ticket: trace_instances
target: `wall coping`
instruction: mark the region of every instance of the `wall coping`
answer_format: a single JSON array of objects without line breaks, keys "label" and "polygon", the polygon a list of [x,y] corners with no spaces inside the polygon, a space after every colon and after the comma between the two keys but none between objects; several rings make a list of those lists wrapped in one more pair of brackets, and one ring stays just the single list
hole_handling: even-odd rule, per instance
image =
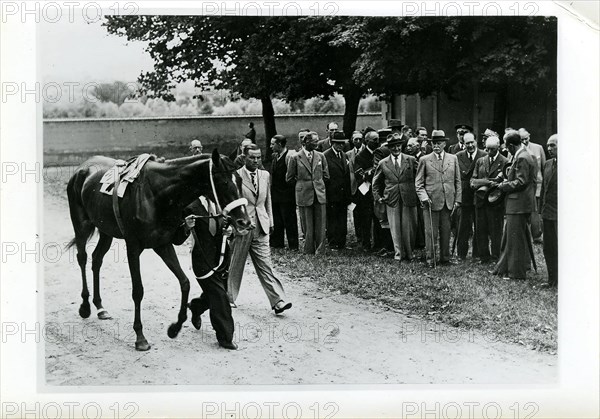
[{"label": "wall coping", "polygon": [[[160,120],[183,120],[206,119],[242,119],[251,117],[254,118],[260,118],[262,121],[262,115],[190,115],[188,116],[167,116],[145,117],[111,118],[44,118],[42,122],[58,122],[62,123],[67,122],[99,122],[122,121],[137,121]],[[288,117],[294,118],[313,117],[342,117],[345,115],[341,113],[330,113],[326,114],[320,113],[313,114],[299,113],[290,113],[288,114],[281,114],[275,115],[275,118]],[[382,116],[382,112],[372,112],[370,113],[358,113],[357,116]]]}]

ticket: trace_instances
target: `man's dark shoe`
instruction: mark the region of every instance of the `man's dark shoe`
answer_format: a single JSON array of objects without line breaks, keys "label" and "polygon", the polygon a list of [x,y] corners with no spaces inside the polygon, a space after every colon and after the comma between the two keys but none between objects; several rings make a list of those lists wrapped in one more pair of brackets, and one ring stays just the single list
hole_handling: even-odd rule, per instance
[{"label": "man's dark shoe", "polygon": [[280,314],[289,309],[292,307],[292,303],[290,302],[286,303],[283,301],[279,301],[273,308],[275,314]]},{"label": "man's dark shoe", "polygon": [[237,350],[238,348],[237,344],[233,342],[219,341],[218,342],[220,347],[231,350]]}]

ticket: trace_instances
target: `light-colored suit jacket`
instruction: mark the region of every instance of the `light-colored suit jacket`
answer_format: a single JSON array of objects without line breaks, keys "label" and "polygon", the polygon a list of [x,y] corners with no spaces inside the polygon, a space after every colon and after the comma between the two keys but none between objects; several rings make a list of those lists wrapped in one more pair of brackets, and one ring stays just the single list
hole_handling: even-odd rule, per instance
[{"label": "light-colored suit jacket", "polygon": [[542,184],[542,172],[544,168],[546,160],[545,152],[542,146],[536,143],[530,142],[526,148],[529,153],[532,157],[536,163],[536,197],[540,197]]},{"label": "light-colored suit jacket", "polygon": [[253,224],[260,229],[262,233],[268,235],[273,224],[271,197],[270,174],[265,170],[257,169],[257,182],[258,190],[255,189],[250,176],[243,167],[237,170],[242,180],[241,197],[246,198],[248,201],[246,208],[248,215]]},{"label": "light-colored suit jacket", "polygon": [[315,195],[319,204],[326,204],[326,191],[325,180],[329,180],[329,174],[327,161],[322,152],[313,151],[312,166],[309,162],[303,150],[301,150],[289,159],[286,180],[289,183],[295,182],[295,188],[296,204],[299,206],[313,206]]},{"label": "light-colored suit jacket", "polygon": [[509,171],[507,181],[499,185],[500,189],[507,194],[506,201],[505,214],[526,214],[535,211],[536,207],[535,195],[536,183],[536,172],[537,166],[534,158],[529,153],[526,148],[521,148],[516,153]]},{"label": "light-colored suit jacket", "polygon": [[420,201],[425,201],[429,198],[432,202],[431,210],[440,212],[445,205],[449,210],[453,209],[455,202],[460,204],[462,195],[460,171],[457,157],[445,151],[443,160],[440,162],[435,153],[431,153],[423,157],[419,160],[415,182],[416,191]]},{"label": "light-colored suit jacket", "polygon": [[373,181],[373,193],[375,202],[384,197],[384,202],[391,207],[397,207],[399,203],[412,207],[417,205],[417,197],[415,189],[415,175],[417,164],[415,157],[401,153],[399,157],[400,168],[398,170],[393,161],[393,156],[391,155],[380,161],[376,169]]}]

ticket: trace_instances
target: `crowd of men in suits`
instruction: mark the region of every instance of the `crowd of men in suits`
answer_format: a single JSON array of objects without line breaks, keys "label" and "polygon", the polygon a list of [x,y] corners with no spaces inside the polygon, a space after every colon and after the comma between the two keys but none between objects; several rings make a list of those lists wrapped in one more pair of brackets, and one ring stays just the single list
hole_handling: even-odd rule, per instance
[{"label": "crowd of men in suits", "polygon": [[515,279],[524,279],[534,260],[532,241],[540,241],[544,230],[544,252],[548,264],[549,286],[556,286],[556,197],[556,134],[548,140],[548,163],[543,147],[532,142],[526,129],[507,128],[502,136],[487,128],[478,141],[469,124],[456,125],[456,139],[449,139],[442,130],[433,130],[430,137],[424,127],[412,128],[392,119],[388,128],[378,130],[368,127],[347,137],[334,122],[328,124],[326,138],[320,140],[316,132],[305,128],[298,133],[299,149],[289,149],[285,136],[277,135],[271,139],[272,161],[267,165],[271,175],[274,228],[269,242],[272,248],[284,248],[286,239],[291,250],[299,249],[298,220],[304,241],[302,251],[307,254],[321,253],[327,246],[334,251],[347,248],[347,213],[351,211],[359,250],[406,261],[414,260],[416,249],[425,249],[425,263],[429,266],[459,263],[466,260],[470,250],[473,259],[485,263],[494,263],[493,273]]},{"label": "crowd of men in suits", "polygon": [[[250,256],[262,287],[276,315],[292,308],[281,283],[271,268],[271,248],[284,248],[286,241],[290,250],[300,250],[298,219],[303,240],[302,251],[306,254],[320,254],[328,247],[334,251],[346,249],[348,212],[352,214],[359,250],[410,262],[415,258],[415,249],[424,249],[425,263],[430,267],[465,262],[470,248],[473,260],[494,264],[489,272],[510,279],[525,279],[528,271],[535,263],[532,241],[542,239],[549,280],[543,286],[556,287],[558,283],[557,182],[557,134],[552,135],[547,141],[548,161],[542,146],[531,142],[528,130],[507,128],[502,136],[488,129],[482,135],[479,144],[469,124],[456,125],[456,139],[450,140],[442,130],[433,130],[430,138],[424,126],[414,130],[393,119],[387,128],[378,130],[368,127],[347,137],[334,122],[327,125],[328,136],[321,140],[315,131],[304,129],[298,133],[299,150],[289,149],[285,135],[275,135],[270,141],[272,160],[265,170],[262,159],[262,150],[247,137],[231,156],[242,181],[240,195],[247,200],[248,216],[256,227],[251,234],[230,237],[231,256],[226,280],[215,280],[212,289],[211,318],[220,346],[234,350],[238,346],[232,341],[233,325],[231,310],[239,293],[246,259]],[[207,215],[214,214],[210,200],[200,196],[198,203]],[[194,215],[186,217],[184,234],[197,227]],[[190,146],[191,154],[201,154],[203,145],[195,139]],[[459,262],[451,258],[456,250]]]}]

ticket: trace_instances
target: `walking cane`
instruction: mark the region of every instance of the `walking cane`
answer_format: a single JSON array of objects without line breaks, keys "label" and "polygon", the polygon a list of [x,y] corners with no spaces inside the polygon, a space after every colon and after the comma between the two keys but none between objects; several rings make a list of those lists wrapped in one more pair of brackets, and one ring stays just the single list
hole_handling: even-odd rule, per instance
[{"label": "walking cane", "polygon": [[537,266],[534,253],[532,241],[532,236],[529,223],[526,226],[526,232],[528,248],[532,264],[535,271],[537,274]]},{"label": "walking cane", "polygon": [[435,270],[436,268],[436,253],[435,248],[436,244],[434,238],[434,233],[433,228],[432,217],[431,202],[428,202],[427,204],[429,211],[430,218],[431,238],[432,247],[433,259],[433,264]]}]

